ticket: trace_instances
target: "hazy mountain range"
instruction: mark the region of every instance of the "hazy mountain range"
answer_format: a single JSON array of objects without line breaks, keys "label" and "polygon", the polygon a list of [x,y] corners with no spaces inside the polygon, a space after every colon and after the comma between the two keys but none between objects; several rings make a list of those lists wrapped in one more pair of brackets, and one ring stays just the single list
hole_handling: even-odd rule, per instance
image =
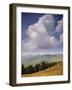
[{"label": "hazy mountain range", "polygon": [[22,56],[21,63],[24,64],[26,66],[30,65],[34,65],[43,61],[50,62],[51,62],[63,61],[63,55],[61,54],[52,54],[54,55],[50,54],[47,54],[43,55],[27,55],[23,57]]}]

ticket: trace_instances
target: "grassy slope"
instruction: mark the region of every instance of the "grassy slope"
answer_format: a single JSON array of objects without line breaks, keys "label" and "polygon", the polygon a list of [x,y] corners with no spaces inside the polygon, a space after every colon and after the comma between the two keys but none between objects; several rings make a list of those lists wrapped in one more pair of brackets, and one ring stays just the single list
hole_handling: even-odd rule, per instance
[{"label": "grassy slope", "polygon": [[49,68],[42,71],[37,72],[32,74],[28,74],[22,75],[22,77],[26,77],[39,76],[46,76],[59,75],[63,75],[63,63],[58,63],[58,64]]}]

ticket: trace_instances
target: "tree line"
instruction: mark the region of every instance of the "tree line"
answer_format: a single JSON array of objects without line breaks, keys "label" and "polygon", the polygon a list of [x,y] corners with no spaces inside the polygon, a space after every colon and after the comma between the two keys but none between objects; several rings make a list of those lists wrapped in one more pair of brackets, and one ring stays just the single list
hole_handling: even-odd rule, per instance
[{"label": "tree line", "polygon": [[22,72],[21,70],[23,76],[24,73],[25,74],[30,74],[41,71],[42,70],[46,69],[53,66],[57,64],[57,62],[52,62],[50,63],[43,61],[42,62],[33,66],[34,65],[30,65],[26,67],[25,66],[23,63],[21,67]]}]

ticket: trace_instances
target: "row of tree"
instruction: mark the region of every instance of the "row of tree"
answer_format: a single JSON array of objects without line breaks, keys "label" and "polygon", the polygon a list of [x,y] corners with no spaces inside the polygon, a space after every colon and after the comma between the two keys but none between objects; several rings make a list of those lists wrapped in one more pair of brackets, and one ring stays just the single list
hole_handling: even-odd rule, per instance
[{"label": "row of tree", "polygon": [[30,74],[43,70],[52,66],[58,63],[56,62],[52,62],[50,63],[43,61],[39,64],[34,65],[36,66],[30,65],[27,67],[24,66],[24,64],[22,64],[22,69],[21,67],[22,72],[22,76],[24,74]]}]

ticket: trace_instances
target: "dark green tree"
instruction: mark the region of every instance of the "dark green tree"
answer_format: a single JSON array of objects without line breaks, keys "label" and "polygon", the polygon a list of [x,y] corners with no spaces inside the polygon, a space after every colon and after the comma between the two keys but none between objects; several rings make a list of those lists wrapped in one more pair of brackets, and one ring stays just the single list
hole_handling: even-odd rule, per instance
[{"label": "dark green tree", "polygon": [[40,64],[36,64],[34,67],[35,72],[38,72],[39,70]]},{"label": "dark green tree", "polygon": [[34,72],[34,69],[32,65],[29,65],[26,69],[25,67],[25,72],[26,74],[30,74]]},{"label": "dark green tree", "polygon": [[43,70],[46,69],[47,65],[45,61],[41,62],[39,69],[39,70]]},{"label": "dark green tree", "polygon": [[21,73],[24,74],[25,74],[25,70],[24,65],[23,63],[22,66],[21,71],[22,69]]}]

